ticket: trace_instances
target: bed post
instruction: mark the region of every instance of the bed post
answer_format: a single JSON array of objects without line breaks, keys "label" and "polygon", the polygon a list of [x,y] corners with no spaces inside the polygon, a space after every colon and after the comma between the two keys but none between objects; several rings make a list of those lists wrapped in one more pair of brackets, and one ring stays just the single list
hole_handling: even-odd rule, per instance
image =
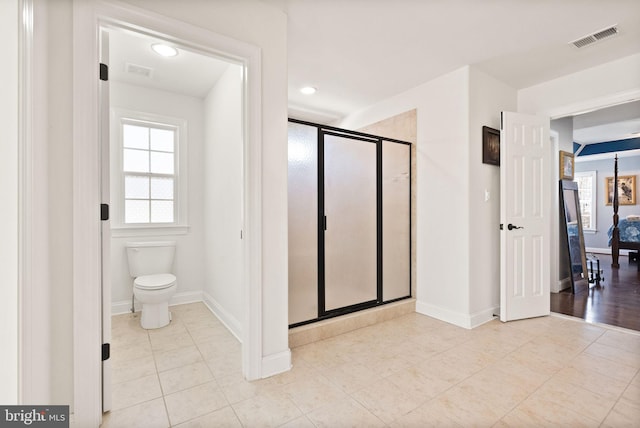
[{"label": "bed post", "polygon": [[619,268],[619,246],[620,234],[618,226],[619,219],[618,212],[619,205],[618,200],[618,159],[616,153],[614,161],[614,170],[613,193],[613,198],[612,203],[614,212],[613,217],[612,246],[612,268]]}]

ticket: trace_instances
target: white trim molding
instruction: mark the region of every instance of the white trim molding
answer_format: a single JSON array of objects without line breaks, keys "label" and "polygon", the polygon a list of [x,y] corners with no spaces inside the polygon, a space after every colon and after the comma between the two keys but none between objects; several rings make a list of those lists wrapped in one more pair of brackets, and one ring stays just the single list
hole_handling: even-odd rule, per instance
[{"label": "white trim molding", "polygon": [[208,308],[226,327],[236,338],[241,344],[243,339],[242,330],[242,323],[232,315],[209,294],[203,291],[203,302]]},{"label": "white trim molding", "polygon": [[266,356],[262,358],[262,377],[265,378],[281,373],[285,372],[291,369],[291,353],[290,349],[286,349],[288,350],[275,354]]}]

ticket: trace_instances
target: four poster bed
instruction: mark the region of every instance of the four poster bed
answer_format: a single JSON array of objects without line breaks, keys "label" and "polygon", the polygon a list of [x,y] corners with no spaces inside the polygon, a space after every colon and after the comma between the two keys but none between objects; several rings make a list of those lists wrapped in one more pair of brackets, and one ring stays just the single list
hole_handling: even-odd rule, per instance
[{"label": "four poster bed", "polygon": [[[612,202],[614,212],[613,217],[613,226],[609,229],[610,245],[612,249],[612,268],[619,268],[619,253],[620,249],[627,249],[636,251],[640,251],[640,221],[632,221],[627,219],[619,220],[618,211],[619,206],[618,197],[618,159],[616,155],[614,163],[613,197]],[[640,270],[640,262],[639,267]]]}]

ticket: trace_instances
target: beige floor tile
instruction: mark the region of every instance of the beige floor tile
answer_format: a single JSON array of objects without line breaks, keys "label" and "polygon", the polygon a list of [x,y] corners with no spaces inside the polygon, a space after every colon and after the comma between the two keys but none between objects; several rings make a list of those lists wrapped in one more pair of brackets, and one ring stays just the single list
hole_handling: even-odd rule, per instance
[{"label": "beige floor tile", "polygon": [[204,359],[207,360],[220,358],[224,358],[232,354],[238,358],[241,358],[241,344],[236,339],[231,336],[219,337],[216,340],[202,341],[197,342],[196,344]]},{"label": "beige floor tile", "polygon": [[162,392],[160,386],[157,375],[153,374],[145,377],[112,385],[112,409],[117,410],[157,398],[162,396]]},{"label": "beige floor tile", "polygon": [[145,339],[125,344],[120,344],[116,342],[112,343],[111,352],[111,358],[115,361],[123,361],[143,358],[148,357],[153,355],[152,349],[149,341],[146,337]]},{"label": "beige floor tile", "polygon": [[385,427],[385,423],[374,415],[360,404],[351,398],[341,399],[333,402],[306,415],[317,428],[345,428],[349,427],[356,428],[365,427],[370,428],[381,427]]},{"label": "beige floor tile", "polygon": [[634,331],[624,332],[613,330],[607,330],[597,341],[598,344],[605,345],[635,353],[636,355],[640,354],[640,333]]},{"label": "beige floor tile", "polygon": [[196,418],[178,425],[176,425],[176,428],[209,428],[213,427],[236,428],[242,428],[242,425],[235,414],[234,410],[229,406],[223,408]]},{"label": "beige floor tile", "polygon": [[585,351],[586,354],[598,356],[636,369],[640,369],[640,357],[639,359],[640,352],[629,351],[616,347],[600,344],[602,343],[594,343],[588,347]]},{"label": "beige floor tile", "polygon": [[346,398],[347,396],[340,388],[330,382],[322,376],[315,376],[289,383],[284,385],[281,390],[292,400],[303,413],[308,413],[341,398]]},{"label": "beige floor tile", "polygon": [[159,376],[163,394],[166,395],[196,386],[213,380],[213,377],[208,367],[204,362],[200,361],[195,363],[175,368],[159,373]]},{"label": "beige floor tile", "polygon": [[419,400],[426,401],[432,398],[450,388],[455,383],[432,376],[428,376],[413,366],[395,373],[385,378],[398,387],[404,392],[410,394],[415,398]]},{"label": "beige floor tile", "polygon": [[640,383],[632,382],[626,389],[623,393],[620,399],[620,402],[624,403],[631,406],[636,407],[640,410]]},{"label": "beige floor tile", "polygon": [[582,369],[580,370],[574,367],[569,367],[564,369],[554,377],[554,381],[557,381],[572,384],[609,398],[616,399],[622,394],[627,386],[627,382],[615,379],[595,371],[586,370]]},{"label": "beige floor tile", "polygon": [[560,427],[583,428],[595,428],[600,425],[596,422],[586,418],[580,417],[580,415],[564,410],[556,419],[551,413],[555,409],[545,408],[547,409],[538,410],[518,408],[515,409],[495,424],[493,428],[556,428]]},{"label": "beige floor tile", "polygon": [[164,329],[146,331],[139,326],[139,314],[113,316],[113,348],[114,410],[105,417],[105,426],[168,426],[167,413],[157,392],[164,390],[169,422],[186,427],[233,426],[337,427],[364,426],[420,427],[439,426],[551,427],[632,426],[640,417],[640,363],[637,358],[640,336],[555,317],[549,317],[505,323],[493,321],[470,331],[415,313],[292,349],[293,370],[255,382],[244,381],[241,369],[241,345],[202,303],[172,306],[173,323]]},{"label": "beige floor tile", "polygon": [[147,356],[142,358],[129,360],[114,360],[112,363],[112,383],[115,384],[140,378],[155,374],[156,372],[156,367],[155,362],[152,356]]},{"label": "beige floor tile", "polygon": [[638,370],[625,364],[621,364],[620,362],[599,356],[591,354],[585,352],[578,356],[570,362],[569,367],[573,367],[580,371],[598,373],[623,382],[630,382],[638,372]]},{"label": "beige floor tile", "polygon": [[632,428],[637,428],[640,420],[640,407],[631,405],[621,401],[617,403],[608,415],[602,424],[602,427],[619,428],[627,427]]},{"label": "beige floor tile", "polygon": [[460,424],[451,418],[449,413],[436,403],[429,402],[402,416],[389,424],[390,427],[395,428],[440,428],[444,427],[451,428],[463,428]]},{"label": "beige floor tile", "polygon": [[531,397],[542,402],[548,402],[554,400],[559,400],[564,408],[569,409],[578,414],[583,415],[593,420],[601,422],[613,407],[618,397],[605,396],[588,390],[570,383],[565,383],[560,379],[554,377],[538,389]]},{"label": "beige floor tile", "polygon": [[187,347],[195,344],[194,343],[190,335],[185,332],[177,332],[167,335],[158,335],[150,336],[151,345],[153,352],[161,352]]},{"label": "beige floor tile", "polygon": [[314,424],[305,416],[304,415],[292,420],[291,421],[280,426],[280,428],[315,428]]},{"label": "beige floor tile", "polygon": [[154,359],[155,359],[158,372],[162,372],[174,368],[194,363],[199,361],[203,361],[202,356],[197,347],[195,345],[163,352],[158,352],[154,354]]},{"label": "beige floor tile", "polygon": [[384,422],[388,424],[400,417],[410,412],[420,406],[426,401],[423,397],[410,394],[405,391],[400,387],[386,379],[383,379],[355,392],[351,396],[376,416]]},{"label": "beige floor tile", "polygon": [[276,427],[282,425],[302,416],[302,414],[295,404],[283,393],[273,393],[266,395],[258,395],[232,405],[232,406],[244,427]]},{"label": "beige floor tile", "polygon": [[233,353],[227,353],[229,354],[219,356],[205,361],[211,371],[213,375],[216,379],[222,377],[226,376],[232,373],[241,373],[242,369],[241,355]]},{"label": "beige floor tile", "polygon": [[166,428],[170,427],[163,399],[158,398],[153,400],[149,401],[123,409],[109,412],[103,416],[103,421],[102,428]]},{"label": "beige floor tile", "polygon": [[372,383],[381,377],[374,371],[361,364],[353,363],[348,363],[329,369],[319,371],[323,376],[346,393],[352,393]]},{"label": "beige floor tile", "polygon": [[171,394],[165,396],[165,401],[170,421],[173,426],[207,414],[229,405],[222,392],[216,383],[213,381],[192,388]]},{"label": "beige floor tile", "polygon": [[438,396],[428,402],[428,408],[434,411],[438,414],[445,414],[462,426],[491,426],[500,420],[506,413],[501,409],[493,407],[489,401],[485,401],[483,397],[479,397],[467,390],[457,386],[450,389]]}]

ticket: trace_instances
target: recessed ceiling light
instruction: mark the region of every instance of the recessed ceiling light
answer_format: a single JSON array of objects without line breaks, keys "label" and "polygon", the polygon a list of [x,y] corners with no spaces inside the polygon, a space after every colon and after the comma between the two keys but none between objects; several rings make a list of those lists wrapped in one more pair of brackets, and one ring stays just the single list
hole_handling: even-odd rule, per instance
[{"label": "recessed ceiling light", "polygon": [[157,43],[151,45],[152,50],[158,54],[165,57],[172,57],[177,55],[179,51],[175,48],[167,45]]},{"label": "recessed ceiling light", "polygon": [[300,92],[306,95],[311,95],[317,92],[317,88],[308,86],[310,87],[304,87],[300,89]]}]

